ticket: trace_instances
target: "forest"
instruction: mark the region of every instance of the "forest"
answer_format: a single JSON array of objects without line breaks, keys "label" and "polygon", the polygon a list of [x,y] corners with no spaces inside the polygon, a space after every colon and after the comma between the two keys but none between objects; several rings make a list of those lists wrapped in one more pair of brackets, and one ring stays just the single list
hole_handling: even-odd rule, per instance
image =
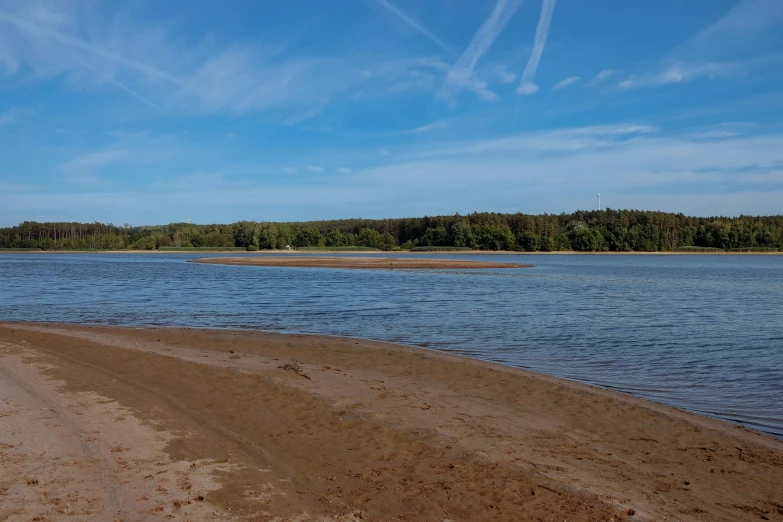
[{"label": "forest", "polygon": [[783,251],[783,216],[692,217],[679,214],[649,211],[607,209],[600,211],[580,211],[572,213],[532,215],[523,214],[477,213],[462,215],[388,219],[354,219],[296,222],[241,221],[231,224],[200,225],[185,223],[151,226],[138,226],[95,223],[49,223],[25,222],[13,227],[0,228],[0,249],[83,250],[175,250],[201,248],[253,250],[320,247],[333,249],[357,247],[385,250],[445,250],[570,251],[666,252],[677,251]]}]

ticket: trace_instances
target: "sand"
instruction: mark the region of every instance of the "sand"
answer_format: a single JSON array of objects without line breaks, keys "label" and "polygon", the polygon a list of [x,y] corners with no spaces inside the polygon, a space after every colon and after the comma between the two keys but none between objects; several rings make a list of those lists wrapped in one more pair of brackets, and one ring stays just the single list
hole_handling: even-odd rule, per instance
[{"label": "sand", "polygon": [[373,257],[329,257],[315,256],[313,257],[280,257],[252,258],[246,257],[206,258],[193,260],[190,262],[210,264],[256,266],[297,267],[328,268],[359,269],[461,269],[492,268],[528,268],[533,265],[497,262],[489,262],[469,260]]},{"label": "sand", "polygon": [[186,329],[145,329],[4,323],[0,325],[0,520],[379,520],[437,521],[486,520],[783,520],[783,441],[722,422],[617,393],[521,370],[428,351],[367,341],[314,336]]}]

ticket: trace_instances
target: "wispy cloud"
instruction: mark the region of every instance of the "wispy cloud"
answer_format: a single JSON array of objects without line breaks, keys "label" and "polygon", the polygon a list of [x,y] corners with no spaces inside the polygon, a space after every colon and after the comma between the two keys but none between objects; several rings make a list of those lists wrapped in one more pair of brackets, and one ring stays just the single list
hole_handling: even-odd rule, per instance
[{"label": "wispy cloud", "polygon": [[735,137],[739,135],[739,133],[735,131],[725,130],[713,130],[709,131],[700,131],[691,133],[689,136],[696,139],[705,139],[710,140]]},{"label": "wispy cloud", "polygon": [[[484,208],[496,208],[507,205],[513,210],[525,203],[546,212],[548,201],[553,197],[566,208],[584,208],[592,204],[595,185],[612,187],[614,208],[655,208],[699,214],[722,213],[777,213],[775,201],[783,192],[783,134],[718,137],[681,135],[676,137],[645,124],[620,124],[533,132],[506,138],[458,142],[440,148],[423,150],[411,156],[403,154],[395,165],[377,167],[363,172],[361,178],[383,186],[387,195],[414,182],[421,188],[449,187],[449,202],[462,201],[471,208],[482,207],[476,203],[484,200]],[[692,198],[692,184],[699,184],[700,198]],[[480,187],[490,184],[491,192]]]},{"label": "wispy cloud", "polygon": [[378,150],[378,155],[383,157],[387,157],[392,155],[390,151],[389,150],[385,148],[382,148]]},{"label": "wispy cloud", "polygon": [[513,83],[516,80],[517,76],[516,74],[508,70],[505,65],[498,65],[493,69],[496,75],[503,84]]},{"label": "wispy cloud", "polygon": [[352,169],[347,167],[340,167],[336,169],[338,170],[337,171],[344,174],[348,174],[352,172]]},{"label": "wispy cloud", "polygon": [[767,65],[783,63],[783,54],[766,56],[742,61],[716,62],[710,62],[698,64],[693,64],[675,60],[659,71],[640,76],[632,76],[616,84],[622,89],[631,89],[639,87],[650,87],[658,85],[666,85],[678,83],[687,83],[704,78],[711,80],[743,73],[755,68]]},{"label": "wispy cloud", "polygon": [[437,129],[441,129],[447,127],[448,123],[444,121],[437,121],[411,129],[402,132],[405,134],[417,134]]},{"label": "wispy cloud", "polygon": [[445,99],[453,100],[463,89],[468,88],[477,93],[482,100],[489,101],[494,101],[498,99],[497,95],[488,89],[485,82],[477,81],[474,77],[474,70],[478,62],[493,44],[511,19],[521,4],[523,0],[498,0],[491,14],[482,24],[473,37],[469,45],[448,73],[440,94]]},{"label": "wispy cloud", "polygon": [[74,54],[70,54],[71,58],[90,70],[100,77],[113,84],[133,97],[154,109],[164,115],[165,113],[162,108],[151,101],[112,76],[103,72],[81,58]]},{"label": "wispy cloud", "polygon": [[517,154],[577,152],[583,150],[592,150],[615,146],[622,141],[656,133],[658,129],[652,125],[633,123],[584,127],[566,128],[525,133],[495,139],[459,141],[451,143],[446,146],[429,146],[426,150],[416,153],[415,157],[429,158],[434,157],[442,158],[452,156],[510,153]]},{"label": "wispy cloud", "polygon": [[129,155],[128,150],[109,150],[90,153],[78,156],[62,163],[58,166],[57,170],[65,174],[70,181],[93,184],[99,182],[98,174],[101,170],[109,166],[125,160]]},{"label": "wispy cloud", "polygon": [[24,113],[27,112],[19,109],[10,109],[0,114],[0,126],[16,124],[20,122]]},{"label": "wispy cloud", "polygon": [[425,67],[413,59],[379,62],[374,56],[358,54],[331,56],[294,55],[281,52],[278,47],[256,41],[236,41],[219,44],[213,40],[195,41],[185,48],[181,41],[186,35],[179,34],[174,26],[155,26],[137,21],[135,11],[87,15],[93,10],[73,9],[67,17],[42,6],[31,12],[20,3],[15,11],[6,6],[0,7],[0,73],[36,81],[62,78],[73,90],[92,89],[96,86],[114,87],[159,112],[170,114],[180,113],[241,115],[271,111],[285,124],[292,125],[316,116],[337,98],[351,96],[362,86],[367,97],[389,92],[379,89],[414,69]]},{"label": "wispy cloud", "polygon": [[288,166],[290,167],[285,167],[282,169],[284,173],[285,172],[290,174],[294,174],[297,173],[297,168]]},{"label": "wispy cloud", "polygon": [[[41,184],[35,190],[0,184],[9,204],[0,206],[0,222],[17,222],[27,218],[31,211],[42,218],[68,210],[78,219],[149,223],[151,212],[164,210],[153,219],[164,222],[192,215],[202,221],[227,221],[247,218],[264,195],[276,193],[270,205],[268,220],[291,220],[337,218],[352,215],[381,217],[479,211],[559,212],[592,207],[596,186],[606,187],[605,197],[613,208],[648,208],[702,215],[779,214],[783,183],[783,134],[747,127],[739,136],[707,135],[703,133],[730,129],[743,130],[742,124],[711,128],[679,129],[676,135],[643,122],[535,131],[493,139],[447,142],[438,147],[418,142],[411,150],[395,150],[396,162],[381,162],[338,176],[314,176],[304,185],[296,176],[254,177],[242,183],[226,183],[230,177],[205,171],[190,176],[196,183],[183,183],[184,177],[171,182],[178,190],[153,190],[135,184],[125,190],[115,188],[101,192],[58,190]],[[693,197],[692,185],[699,185],[699,197]],[[443,196],[435,199],[429,197],[434,191]],[[97,157],[83,163],[101,163]],[[409,191],[414,184],[419,190]]]},{"label": "wispy cloud", "polygon": [[588,84],[590,86],[594,86],[615,75],[618,73],[616,70],[610,69],[604,69],[595,75]]},{"label": "wispy cloud", "polygon": [[541,12],[539,21],[537,25],[533,48],[530,56],[522,76],[521,82],[516,92],[522,95],[531,95],[538,91],[538,87],[532,82],[535,76],[546,44],[551,23],[556,0],[543,0]]},{"label": "wispy cloud", "polygon": [[128,156],[128,151],[122,150],[108,150],[82,155],[74,158],[59,165],[60,170],[67,172],[92,171],[98,168],[120,161]]},{"label": "wispy cloud", "polygon": [[311,108],[301,112],[287,116],[282,123],[285,126],[293,126],[312,119],[319,115],[324,109],[328,103],[328,100],[324,100],[323,102],[318,104]]},{"label": "wispy cloud", "polygon": [[737,54],[748,50],[745,45],[753,47],[762,37],[767,32],[783,24],[783,3],[778,0],[742,0],[717,21],[701,31],[692,38],[674,50],[673,55],[684,56],[688,59],[713,59],[717,56],[734,58]]},{"label": "wispy cloud", "polygon": [[375,134],[375,136],[382,137],[386,137],[410,135],[414,135],[426,133],[432,131],[449,127],[453,123],[448,120],[436,120],[436,121],[415,127],[399,130]]},{"label": "wispy cloud", "polygon": [[781,54],[764,54],[759,45],[770,31],[783,25],[783,2],[776,0],[743,0],[718,20],[666,54],[659,66],[650,72],[630,77],[618,83],[619,88],[646,87],[679,83],[686,83],[699,79],[713,79],[740,74],[755,68],[778,64],[783,61]]},{"label": "wispy cloud", "polygon": [[414,29],[434,43],[451,54],[456,54],[452,48],[425,26],[411,17],[389,1],[390,0],[375,0],[378,4],[391,12],[406,24]]},{"label": "wispy cloud", "polygon": [[750,134],[751,132],[760,130],[757,125],[744,122],[725,122],[717,124],[694,128],[687,136],[695,139],[708,139],[712,140],[716,139],[731,138]]},{"label": "wispy cloud", "polygon": [[555,84],[552,88],[554,90],[560,90],[580,81],[582,79],[578,76],[573,76],[564,79]]},{"label": "wispy cloud", "polygon": [[309,165],[305,168],[311,172],[316,173],[321,173],[325,170],[322,166],[316,165]]}]

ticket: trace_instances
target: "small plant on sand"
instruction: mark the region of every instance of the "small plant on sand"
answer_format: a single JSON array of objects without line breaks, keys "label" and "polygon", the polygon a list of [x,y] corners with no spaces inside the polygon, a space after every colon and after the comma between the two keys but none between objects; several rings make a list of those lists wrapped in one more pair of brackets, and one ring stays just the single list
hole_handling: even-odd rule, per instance
[{"label": "small plant on sand", "polygon": [[309,380],[311,380],[310,376],[306,374],[301,366],[298,362],[294,361],[293,363],[286,363],[277,367],[286,371],[292,372],[296,374]]}]

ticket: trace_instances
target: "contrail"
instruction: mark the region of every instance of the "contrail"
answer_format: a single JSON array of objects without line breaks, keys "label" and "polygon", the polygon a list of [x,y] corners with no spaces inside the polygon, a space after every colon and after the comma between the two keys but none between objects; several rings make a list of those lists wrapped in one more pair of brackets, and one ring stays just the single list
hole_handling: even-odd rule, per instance
[{"label": "contrail", "polygon": [[437,45],[451,54],[456,54],[454,50],[448,45],[435,35],[428,29],[418,22],[409,16],[387,0],[375,0],[378,4],[387,9],[393,13],[407,24],[428,38]]},{"label": "contrail", "polygon": [[494,9],[475,34],[469,45],[449,72],[440,95],[449,95],[451,90],[460,90],[471,81],[474,69],[478,61],[489,49],[506,26],[522,3],[522,0],[498,0]]},{"label": "contrail", "polygon": [[92,45],[76,38],[49,29],[0,10],[0,19],[4,19],[29,32],[38,33],[62,44],[81,49],[111,61],[139,71],[149,76],[164,80],[177,85],[187,87],[182,80],[166,72],[135,60],[129,59],[104,49]]},{"label": "contrail", "polygon": [[99,70],[87,62],[75,55],[69,55],[75,60],[112,83],[118,87],[144,103],[153,108],[162,114],[166,114],[161,108],[146,98],[109,75]]},{"label": "contrail", "polygon": [[522,76],[521,82],[516,92],[519,94],[534,94],[538,89],[532,82],[535,75],[544,50],[548,35],[556,0],[543,0],[540,18],[536,30],[533,49]]}]

